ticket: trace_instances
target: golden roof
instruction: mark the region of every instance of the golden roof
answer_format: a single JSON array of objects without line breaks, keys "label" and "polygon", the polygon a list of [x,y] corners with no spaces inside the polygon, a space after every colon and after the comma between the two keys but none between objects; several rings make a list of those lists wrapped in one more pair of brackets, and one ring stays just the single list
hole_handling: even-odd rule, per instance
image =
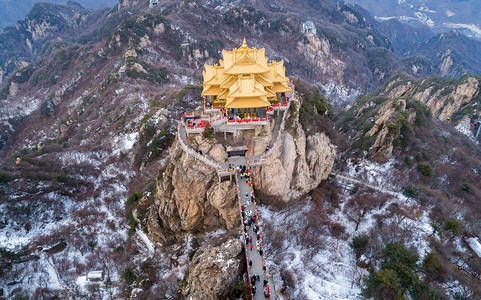
[{"label": "golden roof", "polygon": [[223,57],[223,61],[226,74],[254,74],[268,72],[267,59],[265,56],[265,49],[248,48],[244,38],[243,44],[240,48],[236,48],[231,51],[222,50]]},{"label": "golden roof", "polygon": [[226,77],[224,73],[224,68],[221,66],[216,66],[218,65],[211,66],[206,64],[204,65],[205,69],[203,72],[204,82],[204,84],[215,85],[219,85],[224,81],[225,81]]},{"label": "golden roof", "polygon": [[283,60],[282,60],[278,62],[273,62],[268,64],[269,72],[265,76],[273,82],[288,82],[289,79],[285,76],[285,68],[283,64]]},{"label": "golden roof", "polygon": [[223,59],[218,62],[221,64],[212,66],[205,64],[205,70],[203,71],[204,85],[202,96],[214,96],[218,99],[226,100],[225,108],[244,108],[267,107],[271,105],[268,99],[276,97],[276,93],[292,91],[288,86],[289,79],[285,75],[285,69],[283,61],[268,63],[265,54],[265,49],[248,48],[244,38],[243,45],[239,48],[235,48],[231,51],[222,50]]}]

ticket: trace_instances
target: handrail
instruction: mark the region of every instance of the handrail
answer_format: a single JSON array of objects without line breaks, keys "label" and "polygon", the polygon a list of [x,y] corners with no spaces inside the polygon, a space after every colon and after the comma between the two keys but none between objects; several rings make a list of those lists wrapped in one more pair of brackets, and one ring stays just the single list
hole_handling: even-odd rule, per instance
[{"label": "handrail", "polygon": [[377,186],[369,183],[362,180],[356,179],[341,173],[335,171],[331,171],[330,175],[331,174],[335,176],[342,181],[349,182],[347,183],[362,185],[369,188],[373,189],[377,191],[395,196],[399,194],[398,193],[388,188],[384,188],[383,186]]},{"label": "handrail", "polygon": [[185,144],[180,132],[181,128],[181,122],[179,122],[178,125],[178,136],[181,146],[184,150],[185,151],[190,154],[204,162],[208,165],[218,170],[221,168],[220,164],[208,158],[204,155],[202,155],[194,151],[192,148]]},{"label": "handrail", "polygon": [[[236,181],[238,198],[239,202],[239,208],[240,216],[242,231],[244,238],[244,244],[246,259],[247,264],[249,264],[249,258],[247,246],[247,236],[246,234],[242,216],[242,210],[241,208],[242,204],[242,200],[240,192],[240,187],[238,179],[238,174],[236,173],[235,179]],[[251,299],[255,298],[254,297],[252,291],[252,285],[250,271],[249,265],[248,265],[247,269],[248,273],[248,277],[249,285],[251,286],[250,293]]]},{"label": "handrail", "polygon": [[[254,192],[252,180],[251,178],[251,192],[254,197],[253,203],[256,216],[256,221],[258,224],[259,232],[261,227],[261,226],[256,204],[256,198]],[[265,275],[267,283],[267,286],[269,298],[270,300],[271,298],[268,275],[267,271],[267,267],[264,254],[265,254],[265,251],[262,251],[262,254],[263,264],[266,268],[265,269]],[[260,241],[261,249],[264,249],[262,242],[263,239],[261,233],[259,233],[259,237]]]}]

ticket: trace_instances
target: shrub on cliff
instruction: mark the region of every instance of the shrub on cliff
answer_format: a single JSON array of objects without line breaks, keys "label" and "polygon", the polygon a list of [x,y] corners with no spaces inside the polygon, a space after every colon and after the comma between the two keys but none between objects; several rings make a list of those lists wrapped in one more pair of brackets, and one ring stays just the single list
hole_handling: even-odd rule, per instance
[{"label": "shrub on cliff", "polygon": [[402,188],[402,193],[405,197],[415,199],[419,197],[420,192],[419,188],[416,187],[411,185],[407,185]]},{"label": "shrub on cliff", "polygon": [[422,174],[422,175],[432,177],[434,173],[431,164],[428,162],[422,162],[424,163],[420,163],[417,167],[417,171]]},{"label": "shrub on cliff", "polygon": [[127,207],[132,206],[132,207],[136,206],[142,197],[142,192],[135,192],[130,195],[125,203],[125,207]]},{"label": "shrub on cliff", "polygon": [[4,184],[9,182],[13,180],[13,177],[10,175],[6,173],[2,172],[0,172],[0,184]]},{"label": "shrub on cliff", "polygon": [[136,277],[134,272],[132,268],[128,267],[126,267],[123,272],[122,276],[126,282],[126,283],[130,285],[131,284],[136,280]]},{"label": "shrub on cliff", "polygon": [[444,226],[445,230],[449,231],[454,235],[459,235],[460,233],[460,222],[458,219],[452,218],[454,219],[449,219],[445,221]]},{"label": "shrub on cliff", "polygon": [[365,235],[359,235],[352,238],[352,242],[349,243],[349,245],[354,251],[356,255],[356,258],[359,259],[366,249],[366,247],[368,244],[369,240],[369,236]]},{"label": "shrub on cliff", "polygon": [[321,95],[319,89],[302,80],[296,80],[296,90],[303,99],[302,103],[299,109],[299,120],[305,131],[323,131],[330,136],[332,127],[331,120],[333,116],[333,110],[328,99]]}]

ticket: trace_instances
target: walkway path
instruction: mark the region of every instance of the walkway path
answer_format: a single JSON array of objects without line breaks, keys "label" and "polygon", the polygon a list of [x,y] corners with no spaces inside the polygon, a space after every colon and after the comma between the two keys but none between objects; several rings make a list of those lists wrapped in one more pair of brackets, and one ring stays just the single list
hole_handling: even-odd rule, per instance
[{"label": "walkway path", "polygon": [[[236,178],[238,189],[239,207],[241,211],[241,220],[248,220],[255,217],[255,220],[251,226],[242,226],[243,230],[244,240],[248,270],[249,282],[252,288],[252,293],[255,288],[256,292],[252,294],[252,299],[270,299],[270,290],[268,282],[269,282],[267,274],[266,263],[264,258],[261,227],[259,221],[259,217],[257,213],[256,202],[251,200],[251,195],[254,197],[252,185],[249,186],[246,178],[241,179],[239,174],[237,171]],[[254,275],[259,275],[259,280],[253,282],[252,279]],[[256,233],[254,227],[257,226],[257,235]],[[261,251],[257,251],[258,247]],[[249,241],[252,237],[252,242]],[[264,294],[266,291],[267,295]],[[258,242],[259,248],[257,245]]]},{"label": "walkway path", "polygon": [[346,175],[339,173],[335,171],[331,171],[331,175],[334,175],[336,179],[349,183],[353,184],[360,185],[370,188],[377,191],[395,196],[399,195],[399,193],[395,191],[382,187],[384,186],[373,185],[364,181],[350,177]]}]

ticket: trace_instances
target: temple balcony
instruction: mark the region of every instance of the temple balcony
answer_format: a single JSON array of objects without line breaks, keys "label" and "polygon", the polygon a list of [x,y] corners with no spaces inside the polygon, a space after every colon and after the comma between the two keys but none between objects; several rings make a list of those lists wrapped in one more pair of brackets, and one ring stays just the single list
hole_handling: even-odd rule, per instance
[{"label": "temple balcony", "polygon": [[276,104],[272,105],[273,112],[274,111],[285,111],[287,110],[289,106],[287,102],[286,104]]},{"label": "temple balcony", "polygon": [[204,112],[207,113],[216,113],[220,112],[221,108],[220,106],[204,106]]}]

